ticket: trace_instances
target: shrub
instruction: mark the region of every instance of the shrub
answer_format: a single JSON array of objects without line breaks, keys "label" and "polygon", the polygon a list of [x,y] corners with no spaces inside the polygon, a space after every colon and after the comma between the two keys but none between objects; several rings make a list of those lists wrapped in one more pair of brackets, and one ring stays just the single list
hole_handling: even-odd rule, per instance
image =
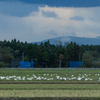
[{"label": "shrub", "polygon": [[0,68],[2,68],[6,67],[6,63],[5,65],[4,62],[0,62]]},{"label": "shrub", "polygon": [[93,62],[92,67],[96,68],[100,68],[100,62],[96,63],[94,63]]},{"label": "shrub", "polygon": [[86,68],[82,65],[79,65],[78,68]]}]

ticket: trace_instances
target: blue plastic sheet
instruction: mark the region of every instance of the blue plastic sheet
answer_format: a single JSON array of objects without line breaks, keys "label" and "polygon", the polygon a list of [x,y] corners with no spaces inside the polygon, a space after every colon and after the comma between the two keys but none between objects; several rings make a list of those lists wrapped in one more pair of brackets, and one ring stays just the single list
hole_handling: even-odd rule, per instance
[{"label": "blue plastic sheet", "polygon": [[69,62],[70,68],[78,68],[78,66],[82,65],[82,61],[71,61]]},{"label": "blue plastic sheet", "polygon": [[32,61],[33,62],[25,61],[20,61],[20,68],[34,68],[34,62]]}]

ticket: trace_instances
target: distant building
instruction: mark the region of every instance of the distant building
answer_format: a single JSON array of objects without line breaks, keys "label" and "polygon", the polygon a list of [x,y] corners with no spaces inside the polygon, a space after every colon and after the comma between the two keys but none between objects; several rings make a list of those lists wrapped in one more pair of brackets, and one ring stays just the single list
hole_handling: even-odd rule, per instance
[{"label": "distant building", "polygon": [[92,67],[95,68],[100,68],[100,61],[93,61],[92,63]]},{"label": "distant building", "polygon": [[20,62],[21,60],[22,59],[16,58],[12,60],[12,67],[19,67],[20,66]]},{"label": "distant building", "polygon": [[93,61],[93,64],[100,64],[100,61]]}]

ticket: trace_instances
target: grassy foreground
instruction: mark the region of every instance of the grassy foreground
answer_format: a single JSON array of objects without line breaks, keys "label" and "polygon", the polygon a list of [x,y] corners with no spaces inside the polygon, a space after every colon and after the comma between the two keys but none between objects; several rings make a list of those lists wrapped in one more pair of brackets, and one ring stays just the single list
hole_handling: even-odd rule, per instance
[{"label": "grassy foreground", "polygon": [[60,90],[58,89],[63,90],[100,90],[100,84],[0,84],[0,89],[5,90],[46,90],[44,89],[49,90]]},{"label": "grassy foreground", "polygon": [[[96,100],[99,100],[100,96],[100,83],[98,83],[100,78],[100,70],[0,70],[0,93],[0,98],[16,98],[21,97],[25,98],[36,97],[45,97],[43,98],[50,97],[59,97],[64,98],[62,97],[77,98],[91,98],[96,97],[98,98]],[[61,82],[58,84],[40,84],[43,82]],[[66,84],[62,82],[77,82],[77,84]],[[24,82],[37,82],[38,80],[38,84],[28,84]],[[95,84],[87,84],[87,82],[95,82]],[[37,80],[38,78],[42,78],[41,77],[46,79]],[[24,80],[17,80],[18,78],[23,79],[24,77]],[[80,84],[80,82],[84,82],[86,84]],[[18,82],[15,84],[13,84],[13,82]],[[5,83],[7,82],[10,82],[10,84]],[[33,79],[31,80],[27,80],[31,78]],[[49,80],[47,79],[52,79],[53,77],[53,80]],[[57,79],[58,75],[60,77]],[[68,80],[63,80],[66,78]],[[4,82],[4,84],[1,83],[2,82]],[[21,83],[19,82],[23,82],[23,84]],[[55,99],[53,100],[57,100],[59,99]],[[90,100],[94,100],[96,99],[92,99]],[[23,99],[23,100],[27,100],[26,99]],[[27,99],[28,100],[30,100],[31,99]],[[14,76],[13,78],[11,77]],[[45,99],[46,100],[49,98]],[[35,100],[37,100],[36,98]],[[64,100],[66,100],[65,98]],[[80,100],[82,99],[78,99]],[[91,79],[93,80],[90,80]]]},{"label": "grassy foreground", "polygon": [[0,97],[100,97],[100,90],[91,90],[93,91],[87,90],[0,90]]}]

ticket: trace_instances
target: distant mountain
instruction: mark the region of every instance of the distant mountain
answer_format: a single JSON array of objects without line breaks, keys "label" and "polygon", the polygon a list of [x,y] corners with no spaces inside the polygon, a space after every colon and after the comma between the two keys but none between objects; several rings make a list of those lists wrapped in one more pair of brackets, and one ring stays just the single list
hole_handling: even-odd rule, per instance
[{"label": "distant mountain", "polygon": [[61,43],[63,45],[65,45],[65,41],[67,43],[68,42],[69,44],[72,40],[72,42],[75,42],[79,45],[83,45],[81,44],[88,45],[86,44],[91,45],[100,45],[100,37],[92,38],[78,37],[71,36],[68,36],[64,37],[60,37],[48,39],[38,42],[33,42],[33,44],[37,43],[39,45],[42,41],[43,43],[49,40],[50,42],[50,44],[58,45],[57,44],[59,45]]}]

